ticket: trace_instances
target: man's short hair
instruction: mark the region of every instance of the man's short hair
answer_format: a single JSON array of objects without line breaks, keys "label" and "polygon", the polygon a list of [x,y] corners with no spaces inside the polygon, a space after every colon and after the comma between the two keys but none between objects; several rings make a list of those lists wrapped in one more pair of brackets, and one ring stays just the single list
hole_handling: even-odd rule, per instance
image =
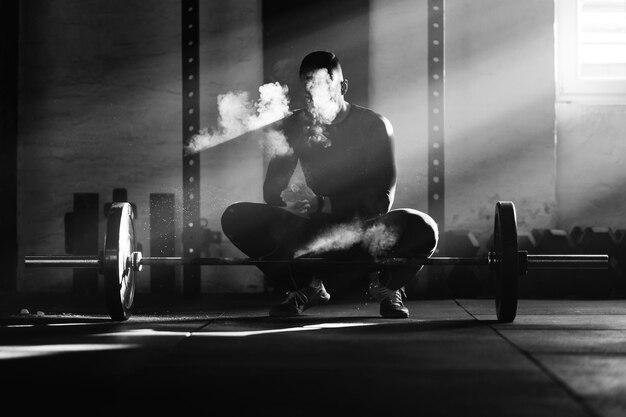
[{"label": "man's short hair", "polygon": [[337,57],[334,53],[327,51],[316,51],[308,54],[302,60],[299,72],[300,80],[307,72],[323,69],[327,69],[330,76],[332,77],[335,70],[341,71],[341,66]]}]

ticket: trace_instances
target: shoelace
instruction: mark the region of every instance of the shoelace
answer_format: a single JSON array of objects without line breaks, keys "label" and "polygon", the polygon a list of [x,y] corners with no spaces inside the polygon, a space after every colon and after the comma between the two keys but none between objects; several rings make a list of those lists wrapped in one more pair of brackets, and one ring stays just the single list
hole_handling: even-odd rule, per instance
[{"label": "shoelace", "polygon": [[288,293],[287,299],[284,302],[289,303],[297,307],[305,305],[308,302],[308,298],[301,289],[296,291],[293,291]]},{"label": "shoelace", "polygon": [[406,293],[405,295],[404,289],[394,290],[389,289],[385,287],[378,287],[378,293],[381,301],[385,300],[389,300],[395,304],[402,304],[403,297],[406,298]]}]

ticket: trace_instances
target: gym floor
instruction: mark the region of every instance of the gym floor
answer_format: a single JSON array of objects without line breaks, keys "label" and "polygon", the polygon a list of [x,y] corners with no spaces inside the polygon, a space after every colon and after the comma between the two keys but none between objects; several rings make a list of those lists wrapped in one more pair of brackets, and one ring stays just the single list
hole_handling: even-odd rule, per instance
[{"label": "gym floor", "polygon": [[379,318],[377,303],[364,294],[332,300],[329,304],[312,308],[298,318],[267,318],[267,307],[278,300],[273,295],[208,296],[192,301],[159,299],[137,293],[132,317],[126,322],[111,322],[101,300],[71,299],[64,296],[4,297],[0,320],[0,371],[5,408],[14,403],[15,415],[50,413],[93,415],[201,414],[206,415],[317,415],[333,413],[352,415],[486,416],[626,416],[626,303],[622,300],[520,300],[517,318],[512,324],[496,323],[493,299],[406,300],[412,317],[404,321]]}]

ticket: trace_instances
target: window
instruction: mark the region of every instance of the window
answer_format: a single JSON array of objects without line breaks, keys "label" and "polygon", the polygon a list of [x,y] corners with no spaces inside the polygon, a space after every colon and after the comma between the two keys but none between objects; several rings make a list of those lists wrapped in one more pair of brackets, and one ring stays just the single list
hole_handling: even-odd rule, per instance
[{"label": "window", "polygon": [[626,104],[626,0],[556,0],[556,22],[555,27],[557,59],[557,102],[587,102],[601,104]]}]

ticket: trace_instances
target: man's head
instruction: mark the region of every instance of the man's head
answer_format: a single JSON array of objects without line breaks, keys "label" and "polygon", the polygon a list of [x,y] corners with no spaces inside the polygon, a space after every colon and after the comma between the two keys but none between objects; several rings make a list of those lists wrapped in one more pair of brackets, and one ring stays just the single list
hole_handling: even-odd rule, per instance
[{"label": "man's head", "polygon": [[332,75],[336,72],[338,72],[340,77],[342,76],[341,71],[342,73],[341,65],[338,58],[334,53],[327,51],[316,51],[310,53],[304,57],[301,63],[299,74],[301,81],[306,74],[312,71],[323,69],[325,69]]},{"label": "man's head", "polygon": [[336,55],[327,51],[315,51],[304,57],[301,64],[299,73],[301,82],[303,83],[307,108],[312,115],[324,123],[330,123],[335,117],[343,105],[344,101],[343,95],[347,92],[348,86],[348,81],[343,78],[342,68]]}]

